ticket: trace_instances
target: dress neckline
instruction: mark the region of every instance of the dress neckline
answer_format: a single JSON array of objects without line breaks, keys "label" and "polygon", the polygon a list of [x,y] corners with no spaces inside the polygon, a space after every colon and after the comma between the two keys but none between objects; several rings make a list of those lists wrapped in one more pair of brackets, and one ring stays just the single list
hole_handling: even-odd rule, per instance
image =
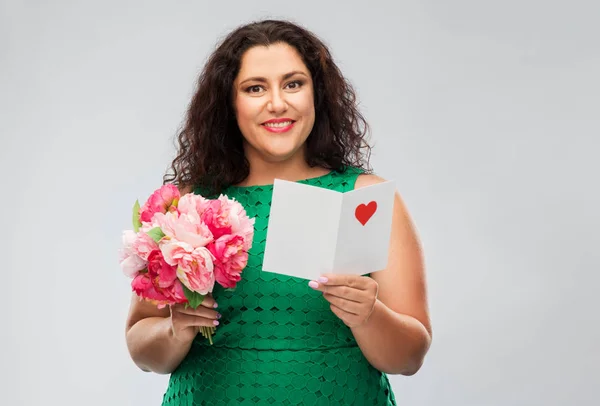
[{"label": "dress neckline", "polygon": [[[269,184],[255,185],[244,186],[240,186],[230,185],[225,189],[232,190],[237,190],[241,191],[245,190],[266,189],[273,189],[274,183]],[[299,183],[303,183],[310,184],[311,182],[320,181],[332,176],[336,170],[332,170],[325,174],[314,177],[298,180],[292,182]]]}]

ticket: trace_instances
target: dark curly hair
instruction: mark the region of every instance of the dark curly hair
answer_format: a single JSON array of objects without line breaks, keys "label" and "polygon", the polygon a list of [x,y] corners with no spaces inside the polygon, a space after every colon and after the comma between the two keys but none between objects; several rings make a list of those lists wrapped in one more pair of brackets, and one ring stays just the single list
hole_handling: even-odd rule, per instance
[{"label": "dark curly hair", "polygon": [[197,89],[188,107],[185,122],[177,137],[178,145],[177,154],[170,167],[173,172],[163,175],[163,184],[172,183],[180,187],[201,187],[212,193],[220,193],[224,187],[242,182],[249,175],[249,164],[244,154],[243,137],[238,127],[233,106],[233,83],[240,70],[242,56],[250,48],[284,42],[296,49],[312,76],[314,87],[315,123],[306,141],[306,159],[309,166],[317,166],[341,172],[347,165],[360,168],[367,173],[371,171],[369,164],[371,149],[365,138],[370,129],[357,107],[355,91],[351,85],[343,76],[333,60],[328,47],[311,32],[293,22],[276,20],[265,20],[241,26],[226,36],[209,58],[198,80]]}]

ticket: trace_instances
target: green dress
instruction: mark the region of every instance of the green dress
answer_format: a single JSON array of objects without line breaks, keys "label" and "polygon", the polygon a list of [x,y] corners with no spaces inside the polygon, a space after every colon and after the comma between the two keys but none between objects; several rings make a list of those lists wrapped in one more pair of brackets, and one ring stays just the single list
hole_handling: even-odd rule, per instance
[{"label": "green dress", "polygon": [[[216,283],[213,293],[222,317],[213,337],[213,346],[200,334],[196,337],[188,354],[171,376],[163,400],[162,406],[238,405],[396,405],[395,397],[386,374],[372,367],[362,353],[350,329],[332,311],[320,292],[309,287],[307,280],[261,271],[273,186],[230,187],[222,192],[242,203],[249,217],[255,217],[255,234],[247,265],[234,291],[226,291]],[[322,176],[298,182],[343,192],[352,190],[360,169],[348,168],[342,173],[334,171]]]}]

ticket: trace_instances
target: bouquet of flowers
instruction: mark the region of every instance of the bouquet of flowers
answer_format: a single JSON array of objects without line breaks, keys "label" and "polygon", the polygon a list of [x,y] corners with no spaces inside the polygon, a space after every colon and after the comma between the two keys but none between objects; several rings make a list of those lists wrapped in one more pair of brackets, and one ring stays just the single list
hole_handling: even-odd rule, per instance
[{"label": "bouquet of flowers", "polygon": [[[162,308],[168,305],[183,303],[195,309],[200,306],[205,296],[212,293],[216,282],[228,290],[234,290],[248,259],[248,251],[252,245],[255,219],[249,219],[242,205],[238,202],[223,195],[216,199],[207,199],[192,192],[181,196],[176,186],[168,184],[156,189],[142,207],[136,200],[133,210],[133,230],[124,230],[123,235],[123,246],[120,252],[120,265],[125,275],[132,279],[132,290],[143,300],[147,300]],[[213,343],[214,327],[201,327],[201,333]]]}]

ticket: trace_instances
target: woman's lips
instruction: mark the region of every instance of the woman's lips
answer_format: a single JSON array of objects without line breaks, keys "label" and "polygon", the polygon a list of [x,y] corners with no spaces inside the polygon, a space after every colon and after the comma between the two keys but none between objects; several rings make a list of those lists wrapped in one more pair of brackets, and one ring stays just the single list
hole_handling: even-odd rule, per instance
[{"label": "woman's lips", "polygon": [[288,131],[292,129],[296,121],[292,121],[291,124],[284,126],[269,126],[265,124],[261,125],[268,131],[274,133],[283,133]]}]

